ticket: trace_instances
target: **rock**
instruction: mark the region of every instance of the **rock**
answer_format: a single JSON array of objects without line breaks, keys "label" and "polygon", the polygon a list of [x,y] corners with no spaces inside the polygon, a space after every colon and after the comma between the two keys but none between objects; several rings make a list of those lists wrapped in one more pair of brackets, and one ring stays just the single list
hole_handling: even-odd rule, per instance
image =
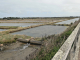
[{"label": "rock", "polygon": [[40,41],[30,40],[30,43],[33,44],[37,45],[41,45],[43,43]]},{"label": "rock", "polygon": [[4,46],[2,45],[4,44],[0,44],[0,47]]},{"label": "rock", "polygon": [[31,39],[24,39],[28,41],[27,42],[31,41],[29,40]]},{"label": "rock", "polygon": [[18,38],[17,41],[24,42],[24,43],[28,43],[29,41],[29,39],[26,39]]}]

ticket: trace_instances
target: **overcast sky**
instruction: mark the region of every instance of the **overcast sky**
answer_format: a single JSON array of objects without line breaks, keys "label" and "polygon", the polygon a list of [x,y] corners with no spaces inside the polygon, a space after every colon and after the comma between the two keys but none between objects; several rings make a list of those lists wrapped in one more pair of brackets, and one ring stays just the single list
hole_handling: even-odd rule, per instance
[{"label": "overcast sky", "polygon": [[80,0],[0,0],[0,17],[50,17],[65,16],[80,16]]}]

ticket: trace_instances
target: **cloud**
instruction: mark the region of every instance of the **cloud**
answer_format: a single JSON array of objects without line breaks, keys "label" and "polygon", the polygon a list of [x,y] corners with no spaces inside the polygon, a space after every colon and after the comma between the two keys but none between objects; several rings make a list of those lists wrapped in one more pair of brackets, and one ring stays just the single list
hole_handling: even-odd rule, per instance
[{"label": "cloud", "polygon": [[65,3],[63,7],[64,11],[69,12],[74,12],[72,13],[79,12],[80,12],[80,7],[79,9],[80,5],[80,0],[67,0],[63,3]]},{"label": "cloud", "polygon": [[80,1],[78,0],[1,0],[0,3],[0,14],[1,12],[0,17],[9,16],[18,16],[22,17],[20,16],[24,17],[25,15],[25,17],[30,16],[31,17],[32,16],[36,17],[37,16],[43,16],[41,17],[48,16],[63,16],[64,15],[65,16],[70,15],[74,15],[75,12],[75,15],[80,15],[76,13],[80,13],[80,7],[79,9],[80,5]]}]

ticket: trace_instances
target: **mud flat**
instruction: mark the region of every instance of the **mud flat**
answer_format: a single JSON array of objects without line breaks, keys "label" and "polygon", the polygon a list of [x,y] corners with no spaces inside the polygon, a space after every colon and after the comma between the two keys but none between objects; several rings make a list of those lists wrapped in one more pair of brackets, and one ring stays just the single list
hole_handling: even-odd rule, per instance
[{"label": "mud flat", "polygon": [[46,26],[42,26],[29,29],[20,31],[18,32],[10,33],[14,35],[16,34],[25,35],[35,37],[40,37],[40,39],[43,35],[43,37],[46,36],[56,34],[58,34],[64,31],[67,27],[65,26],[58,26],[48,25],[44,25]]},{"label": "mud flat", "polygon": [[[27,46],[27,45],[23,45],[21,49],[21,46],[19,47],[19,46],[21,43],[18,42],[18,43],[14,43],[14,45],[8,46],[7,48],[8,48],[7,50],[3,51],[0,52],[0,60],[26,60],[26,58],[30,54],[37,49],[36,48],[39,48],[39,46]],[[15,47],[16,45],[17,47]],[[9,50],[8,50],[9,49]]]}]

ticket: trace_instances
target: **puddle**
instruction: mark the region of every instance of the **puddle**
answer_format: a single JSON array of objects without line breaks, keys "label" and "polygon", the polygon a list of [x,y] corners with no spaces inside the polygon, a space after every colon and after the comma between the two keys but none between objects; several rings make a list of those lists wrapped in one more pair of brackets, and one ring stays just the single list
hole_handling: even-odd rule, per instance
[{"label": "puddle", "polygon": [[8,50],[3,51],[5,52],[11,52],[15,51],[22,50],[26,49],[30,44],[28,43],[26,44],[24,44],[24,45],[14,49]]}]

